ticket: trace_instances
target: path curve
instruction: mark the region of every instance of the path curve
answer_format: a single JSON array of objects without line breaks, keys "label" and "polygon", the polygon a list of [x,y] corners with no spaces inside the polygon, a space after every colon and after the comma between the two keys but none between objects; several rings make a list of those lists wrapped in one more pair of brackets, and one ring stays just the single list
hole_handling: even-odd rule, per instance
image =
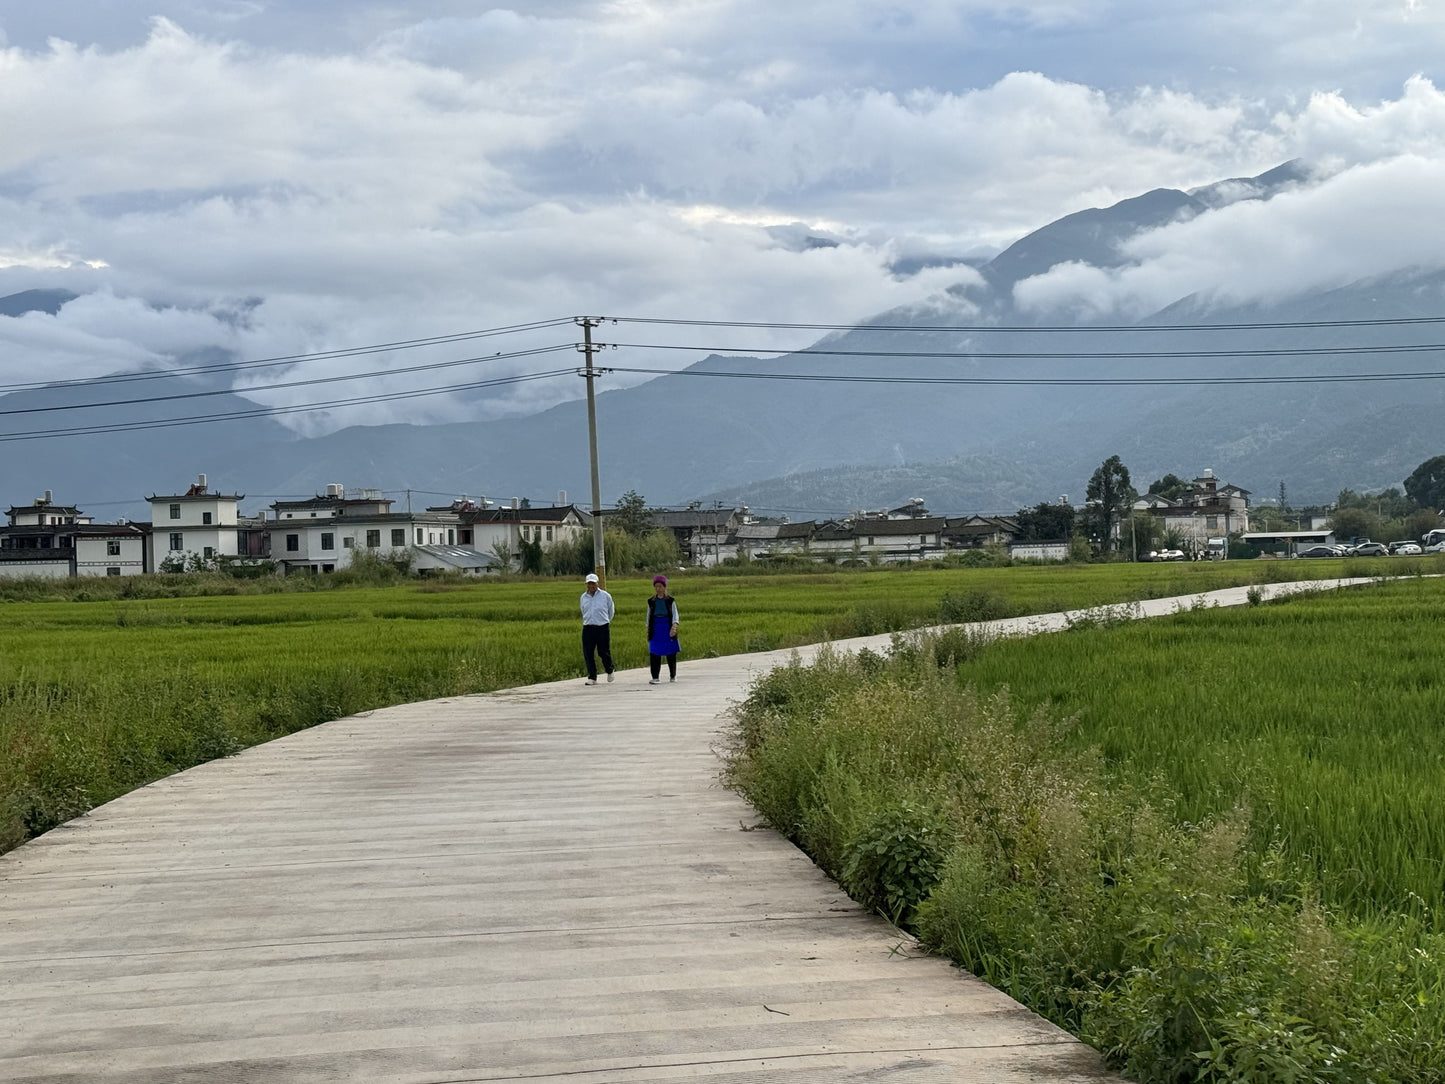
[{"label": "path curve", "polygon": [[[155,782],[0,856],[0,1081],[300,1082],[375,1080],[427,1084],[510,1081],[930,1082],[1113,1081],[1090,1048],[944,960],[924,955],[883,921],[863,911],[717,779],[723,714],[754,677],[791,657],[792,651],[683,662],[676,685],[649,686],[642,670],[590,689],[577,680],[387,708],[325,724]],[[1243,605],[1247,588],[1133,604],[1142,617],[1202,604]],[[982,624],[997,635],[1065,628],[1068,614]],[[1265,585],[1266,595],[1371,581]],[[841,648],[887,647],[885,636],[846,641]]]}]

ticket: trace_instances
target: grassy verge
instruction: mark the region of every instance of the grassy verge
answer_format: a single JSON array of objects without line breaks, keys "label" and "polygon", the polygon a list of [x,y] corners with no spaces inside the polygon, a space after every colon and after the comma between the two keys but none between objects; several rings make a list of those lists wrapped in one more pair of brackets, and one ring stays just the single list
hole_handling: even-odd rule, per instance
[{"label": "grassy verge", "polygon": [[1445,1073],[1445,928],[1439,909],[1445,854],[1441,748],[1445,718],[1443,587],[1430,580],[1234,611],[1194,611],[1166,619],[990,644],[955,633],[899,645],[890,657],[826,655],[816,666],[785,668],[758,683],[741,712],[732,780],[773,823],[797,841],[856,898],[915,930],[931,945],[1104,1051],[1112,1063],[1142,1081],[1440,1081]]}]

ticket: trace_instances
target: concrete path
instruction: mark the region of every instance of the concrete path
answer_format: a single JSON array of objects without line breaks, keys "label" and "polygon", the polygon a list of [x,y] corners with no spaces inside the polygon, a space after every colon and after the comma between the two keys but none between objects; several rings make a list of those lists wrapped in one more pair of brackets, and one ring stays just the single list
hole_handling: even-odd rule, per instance
[{"label": "concrete path", "polygon": [[[943,960],[923,956],[908,940],[854,904],[717,780],[723,715],[752,679],[791,652],[683,662],[677,684],[652,687],[638,670],[591,689],[579,680],[384,709],[320,726],[143,787],[0,858],[0,1081],[288,1082],[378,1080],[433,1084],[492,1081],[980,1082],[1113,1080],[1089,1048]],[[1000,634],[1062,628],[1064,614],[990,624]],[[1141,613],[1165,613],[1196,602],[1193,598],[1140,603]],[[1206,597],[1225,605],[1246,601],[1240,588]],[[886,647],[888,636],[844,645]]]}]

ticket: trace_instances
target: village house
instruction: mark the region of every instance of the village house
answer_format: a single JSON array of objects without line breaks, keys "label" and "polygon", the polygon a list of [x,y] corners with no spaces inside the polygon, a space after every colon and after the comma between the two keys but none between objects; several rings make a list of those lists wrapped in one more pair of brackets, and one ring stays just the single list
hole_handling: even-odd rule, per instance
[{"label": "village house", "polygon": [[386,557],[394,551],[413,549],[420,551],[429,546],[455,547],[461,545],[462,522],[457,514],[451,511],[391,512],[394,502],[375,490],[360,490],[356,497],[347,497],[344,486],[329,483],[324,494],[298,501],[277,501],[270,505],[274,518],[268,521],[270,558],[286,573],[301,571],[328,573],[350,566],[354,550],[365,549]]},{"label": "village house", "polygon": [[1003,546],[1012,543],[1019,533],[1019,522],[1013,517],[997,516],[969,515],[964,517],[948,518],[942,532],[944,543],[948,548],[979,548],[992,545]]},{"label": "village house", "polygon": [[820,526],[813,532],[809,546],[812,553],[819,558],[860,558],[890,563],[910,562],[939,555],[944,547],[943,532],[947,525],[946,518],[932,516],[894,519],[874,518],[837,521]]},{"label": "village house", "polygon": [[1135,501],[1132,507],[1157,517],[1162,534],[1179,539],[1187,552],[1204,553],[1212,547],[1220,548],[1231,534],[1244,531],[1248,526],[1248,491],[1233,485],[1221,485],[1212,470],[1207,469],[1173,500],[1155,494],[1148,494]]},{"label": "village house", "polygon": [[0,532],[0,576],[8,578],[65,578],[75,576],[111,576],[138,575],[145,572],[149,537],[145,526],[125,523],[99,524],[74,506],[54,504],[50,490],[28,506],[12,506],[7,512],[7,524]]},{"label": "village house", "polygon": [[752,559],[769,559],[781,556],[808,555],[811,551],[811,540],[818,526],[812,521],[794,523],[785,519],[773,521],[756,521],[740,523],[726,540],[727,556],[736,555]]},{"label": "village house", "polygon": [[458,543],[483,553],[492,554],[502,547],[514,556],[519,552],[519,542],[538,543],[545,549],[561,542],[576,542],[590,529],[591,515],[571,503],[542,507],[526,506],[515,498],[509,507],[491,508],[483,497],[475,500],[463,497],[449,505],[427,510],[434,512],[450,511],[458,516],[461,527]]},{"label": "village house", "polygon": [[705,567],[717,564],[722,557],[732,555],[727,548],[728,541],[740,525],[740,515],[738,509],[704,509],[699,506],[691,506],[681,511],[657,510],[650,513],[655,528],[669,530],[674,536],[682,559],[692,564]]},{"label": "village house", "polygon": [[184,493],[177,495],[153,495],[146,498],[152,509],[152,534],[155,544],[149,549],[147,572],[155,572],[167,568],[183,567],[194,559],[208,563],[219,557],[235,557],[240,554],[238,504],[245,495],[216,493],[209,490],[206,475],[202,474]]}]

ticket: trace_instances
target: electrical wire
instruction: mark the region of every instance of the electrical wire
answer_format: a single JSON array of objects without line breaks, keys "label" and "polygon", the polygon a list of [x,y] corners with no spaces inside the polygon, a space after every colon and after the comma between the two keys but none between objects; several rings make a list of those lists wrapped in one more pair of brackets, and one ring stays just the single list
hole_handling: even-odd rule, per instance
[{"label": "electrical wire", "polygon": [[1079,325],[995,325],[838,324],[749,321],[693,320],[688,319],[614,316],[596,318],[613,324],[627,323],[695,327],[720,327],[786,330],[832,331],[949,332],[1019,334],[1024,333],[1163,332],[1194,331],[1255,330],[1432,325],[1445,323],[1445,316],[1302,321],[1173,324]]},{"label": "electrical wire", "polygon": [[575,367],[438,387],[283,407],[259,407],[255,409],[171,419],[162,419],[61,429],[0,433],[0,442],[157,429],[195,424],[302,413],[332,408],[401,400],[440,394],[509,385],[576,374]]},{"label": "electrical wire", "polygon": [[130,399],[55,405],[28,408],[0,409],[0,416],[20,415],[108,407],[137,405],[227,395],[241,395],[259,391],[284,389],[436,370],[466,365],[520,358],[573,350],[572,343],[524,350],[379,371],[375,371],[235,388],[227,388]]},{"label": "electrical wire", "polygon": [[790,350],[717,346],[699,346],[656,343],[598,343],[599,348],[722,354],[807,356],[936,360],[1009,359],[1036,360],[1122,360],[1136,359],[1163,360],[1183,359],[1351,356],[1390,353],[1428,353],[1445,351],[1445,343],[1365,346],[1279,348],[1255,349],[1084,352],[1072,351],[1051,352],[1035,351],[909,351],[842,350],[813,347]]},{"label": "electrical wire", "polygon": [[1141,378],[1086,378],[1062,377],[1040,378],[1008,377],[918,377],[796,373],[734,372],[689,369],[679,370],[639,367],[608,366],[605,371],[651,375],[815,382],[909,385],[1061,386],[1166,386],[1335,383],[1445,379],[1445,371],[1368,374],[1317,374],[1282,376],[1205,376]]},{"label": "electrical wire", "polygon": [[434,346],[543,329],[571,324],[574,319],[567,317],[458,333],[333,350],[287,355],[235,362],[215,363],[136,373],[112,374],[93,378],[61,381],[41,381],[0,385],[0,393],[19,391],[150,380],[318,361]]}]

